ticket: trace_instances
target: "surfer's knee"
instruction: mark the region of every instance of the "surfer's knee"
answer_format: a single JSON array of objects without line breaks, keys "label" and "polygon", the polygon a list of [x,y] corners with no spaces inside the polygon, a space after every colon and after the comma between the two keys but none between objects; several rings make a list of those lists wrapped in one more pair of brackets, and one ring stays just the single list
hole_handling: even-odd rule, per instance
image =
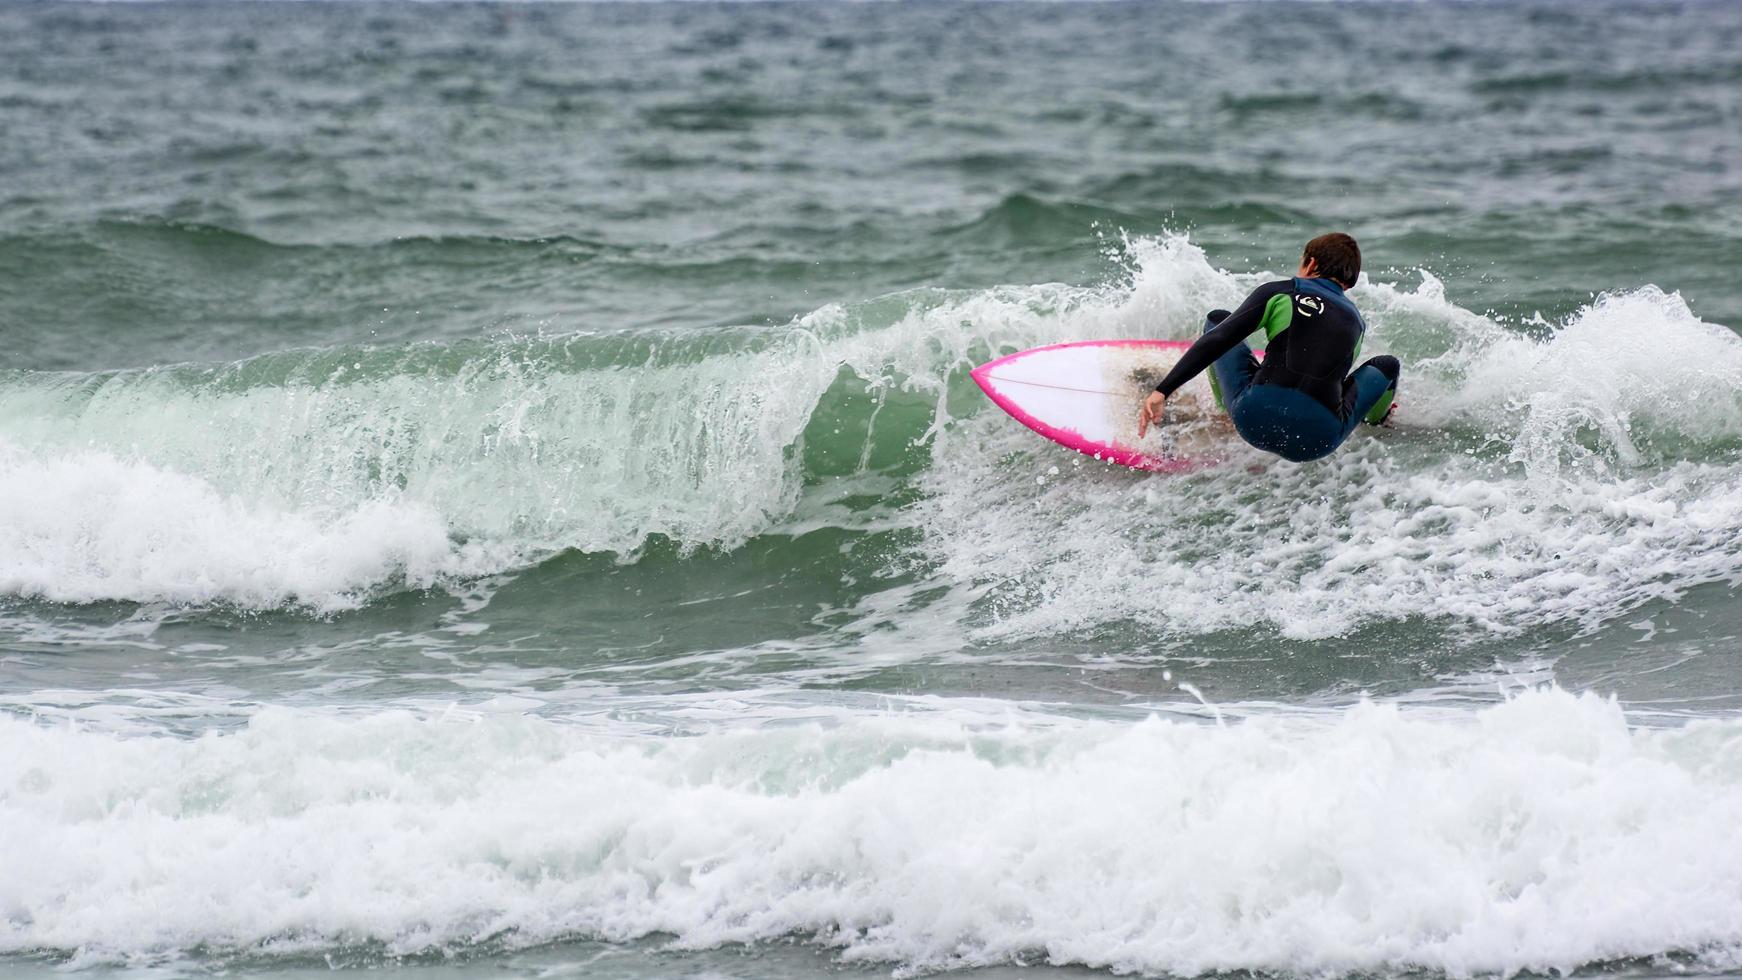
[{"label": "surfer's knee", "polygon": [[1397,382],[1401,373],[1401,363],[1397,357],[1390,355],[1377,355],[1364,362],[1363,367],[1373,367],[1381,373],[1393,384]]}]

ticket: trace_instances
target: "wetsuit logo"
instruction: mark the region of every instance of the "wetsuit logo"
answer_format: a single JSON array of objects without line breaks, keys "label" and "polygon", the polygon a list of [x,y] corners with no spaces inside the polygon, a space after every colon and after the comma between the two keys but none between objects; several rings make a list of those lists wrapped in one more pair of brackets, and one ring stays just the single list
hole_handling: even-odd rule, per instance
[{"label": "wetsuit logo", "polygon": [[1325,305],[1323,299],[1313,296],[1300,296],[1295,300],[1300,314],[1304,317],[1311,317],[1323,312]]}]

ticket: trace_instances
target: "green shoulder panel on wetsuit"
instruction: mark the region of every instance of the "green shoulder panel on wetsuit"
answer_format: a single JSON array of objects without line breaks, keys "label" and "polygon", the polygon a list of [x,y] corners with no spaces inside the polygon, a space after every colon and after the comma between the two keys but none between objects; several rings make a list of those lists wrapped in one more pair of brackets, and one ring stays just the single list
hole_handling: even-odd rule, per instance
[{"label": "green shoulder panel on wetsuit", "polygon": [[1292,319],[1293,297],[1291,293],[1278,293],[1267,302],[1260,325],[1265,334],[1267,344],[1290,325]]},{"label": "green shoulder panel on wetsuit", "polygon": [[[1259,327],[1264,332],[1267,344],[1288,327],[1292,320],[1293,302],[1291,293],[1277,293],[1266,303]],[[1227,408],[1215,371],[1211,369],[1208,373],[1213,396],[1216,404],[1226,412]]]}]

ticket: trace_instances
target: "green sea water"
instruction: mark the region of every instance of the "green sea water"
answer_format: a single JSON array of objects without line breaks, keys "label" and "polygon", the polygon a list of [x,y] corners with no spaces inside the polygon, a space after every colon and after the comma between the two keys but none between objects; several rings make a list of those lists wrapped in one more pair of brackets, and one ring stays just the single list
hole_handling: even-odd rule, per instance
[{"label": "green sea water", "polygon": [[[1727,3],[458,3],[214,2],[0,4],[0,974],[101,976],[407,970],[423,974],[618,977],[1408,975],[1733,974],[1742,951],[1742,603],[1742,5]],[[985,401],[967,371],[995,355],[1063,340],[1193,336],[1205,313],[1292,269],[1304,240],[1340,228],[1362,241],[1367,350],[1404,361],[1399,428],[1358,434],[1331,460],[1298,466],[1234,447],[1228,464],[1176,478],[1126,472],[1043,442]]]}]

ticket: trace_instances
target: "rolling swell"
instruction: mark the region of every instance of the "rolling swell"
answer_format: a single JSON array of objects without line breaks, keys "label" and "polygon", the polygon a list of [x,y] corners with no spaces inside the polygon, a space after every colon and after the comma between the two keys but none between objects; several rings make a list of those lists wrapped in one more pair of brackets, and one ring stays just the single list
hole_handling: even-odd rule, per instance
[{"label": "rolling swell", "polygon": [[[562,309],[573,302],[588,266],[618,260],[624,251],[597,241],[568,236],[524,239],[478,235],[415,235],[378,241],[279,241],[209,222],[145,218],[110,218],[83,224],[0,235],[0,265],[17,272],[0,291],[7,316],[31,329],[4,332],[0,353],[10,363],[50,369],[89,364],[90,350],[79,340],[89,322],[124,324],[129,328],[111,343],[104,361],[117,365],[161,361],[166,350],[192,360],[224,359],[267,349],[341,343],[367,324],[379,342],[474,332],[479,316],[505,319]],[[416,296],[416,304],[387,306],[382,297]]]},{"label": "rolling swell", "polygon": [[[1565,324],[1506,325],[1450,305],[1431,275],[1414,291],[1369,283],[1357,294],[1375,329],[1371,347],[1406,357],[1409,430],[1359,440],[1330,462],[1302,468],[1261,459],[1172,482],[1148,479],[1051,448],[984,406],[964,372],[990,354],[1065,339],[1129,335],[1189,336],[1202,309],[1234,302],[1245,287],[1180,238],[1130,243],[1125,274],[1099,286],[1029,285],[978,291],[919,290],[816,311],[785,326],[691,334],[651,331],[284,352],[219,366],[188,365],[101,374],[0,375],[8,563],[0,577],[5,592],[62,601],[130,600],[344,609],[396,588],[419,588],[525,568],[568,550],[632,561],[648,547],[729,552],[752,540],[818,530],[886,537],[975,635],[990,638],[1147,626],[1163,632],[1211,632],[1259,623],[1302,637],[1333,636],[1374,620],[1420,617],[1504,632],[1551,621],[1595,625],[1645,603],[1742,572],[1742,421],[1742,347],[1729,330],[1699,322],[1678,298],[1651,289],[1602,297]],[[849,629],[903,626],[875,589],[846,599]]]},{"label": "rolling swell", "polygon": [[0,313],[23,329],[0,331],[0,358],[7,364],[47,370],[91,367],[92,351],[83,338],[89,323],[123,323],[96,363],[119,367],[179,361],[224,361],[296,347],[353,345],[362,333],[378,346],[477,337],[481,325],[535,332],[609,331],[753,322],[785,323],[815,305],[792,306],[796,295],[871,297],[937,279],[976,284],[1024,257],[1037,266],[1079,252],[1096,264],[1098,235],[1119,224],[1152,222],[1159,214],[1130,214],[1083,201],[1015,195],[960,219],[947,212],[920,225],[895,215],[841,227],[827,211],[806,222],[735,224],[683,245],[639,243],[572,231],[533,236],[435,232],[420,226],[383,238],[350,238],[342,226],[278,238],[271,216],[203,215],[201,219],[131,216],[0,233],[0,265],[17,272],[0,283]]}]

